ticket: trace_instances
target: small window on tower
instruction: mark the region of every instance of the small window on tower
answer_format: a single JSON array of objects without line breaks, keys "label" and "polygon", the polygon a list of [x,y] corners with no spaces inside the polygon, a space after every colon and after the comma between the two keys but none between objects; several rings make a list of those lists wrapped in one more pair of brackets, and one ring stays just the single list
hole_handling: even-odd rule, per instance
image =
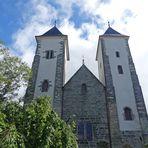
[{"label": "small window on tower", "polygon": [[42,92],[47,92],[49,87],[49,83],[48,80],[44,80],[42,84],[42,89],[41,87]]},{"label": "small window on tower", "polygon": [[54,51],[52,49],[50,53],[50,58],[54,58]]},{"label": "small window on tower", "polygon": [[46,59],[49,59],[49,51],[46,51]]},{"label": "small window on tower", "polygon": [[132,111],[129,107],[125,107],[124,110],[124,114],[125,120],[133,120]]},{"label": "small window on tower", "polygon": [[119,74],[123,74],[123,70],[121,65],[118,65],[118,70]]},{"label": "small window on tower", "polygon": [[116,53],[116,57],[120,57],[120,54],[117,50]]},{"label": "small window on tower", "polygon": [[53,50],[49,50],[47,51],[46,52],[46,59],[50,59],[54,58],[54,51]]}]

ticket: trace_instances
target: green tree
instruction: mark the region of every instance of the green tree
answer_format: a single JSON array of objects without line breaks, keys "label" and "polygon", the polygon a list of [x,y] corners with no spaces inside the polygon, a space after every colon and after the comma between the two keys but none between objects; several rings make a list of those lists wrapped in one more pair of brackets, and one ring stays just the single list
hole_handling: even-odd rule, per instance
[{"label": "green tree", "polygon": [[15,148],[19,147],[23,148],[24,144],[23,140],[24,142],[22,131],[23,125],[22,127],[23,115],[23,108],[18,102],[14,102],[10,101],[12,102],[5,102],[7,103],[1,102],[0,113],[0,147],[3,148]]},{"label": "green tree", "polygon": [[26,63],[22,62],[22,61],[19,57],[11,55],[9,49],[4,47],[1,47],[0,50],[0,99],[1,101],[8,100],[14,98],[18,95],[18,91],[21,86],[26,85],[27,85],[28,80],[30,75],[30,69],[27,65]]},{"label": "green tree", "polygon": [[77,146],[76,138],[72,131],[72,130],[71,126],[66,124],[52,109],[50,103],[50,98],[48,97],[39,97],[33,101],[29,104],[28,104],[23,107],[18,103],[16,102],[8,102],[3,105],[4,104],[1,104],[0,111],[0,147],[3,148],[20,148],[18,147],[27,148],[76,148]]}]

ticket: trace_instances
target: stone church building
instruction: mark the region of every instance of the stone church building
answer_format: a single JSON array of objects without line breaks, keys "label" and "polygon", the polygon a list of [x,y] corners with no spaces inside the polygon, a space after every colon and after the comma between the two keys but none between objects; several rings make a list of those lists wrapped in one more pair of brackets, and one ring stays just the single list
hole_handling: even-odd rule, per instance
[{"label": "stone church building", "polygon": [[52,100],[52,105],[55,111],[68,123],[74,121],[76,122],[76,133],[78,140],[79,148],[144,148],[144,145],[148,143],[148,118],[141,88],[130,51],[128,42],[129,36],[121,34],[109,26],[103,35],[100,35],[98,41],[98,46],[96,52],[96,59],[98,62],[99,79],[94,76],[94,75],[83,62],[82,66],[78,70],[70,79],[66,84],[65,81],[65,67],[66,61],[70,59],[69,55],[68,36],[61,33],[56,26],[55,26],[42,35],[36,36],[37,47],[32,67],[33,76],[27,89],[25,102],[31,101],[30,98],[34,98],[38,96],[51,96]]}]

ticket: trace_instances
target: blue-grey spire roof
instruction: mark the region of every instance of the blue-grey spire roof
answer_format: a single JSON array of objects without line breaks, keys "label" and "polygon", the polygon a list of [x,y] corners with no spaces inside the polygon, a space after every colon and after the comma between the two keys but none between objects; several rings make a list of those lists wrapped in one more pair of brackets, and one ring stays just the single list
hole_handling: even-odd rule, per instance
[{"label": "blue-grey spire roof", "polygon": [[121,35],[121,34],[109,26],[105,33],[103,34],[106,35],[111,34],[109,35],[113,34],[115,35],[116,34]]},{"label": "blue-grey spire roof", "polygon": [[55,25],[53,28],[52,28],[48,31],[41,36],[59,36],[63,35],[58,29]]}]

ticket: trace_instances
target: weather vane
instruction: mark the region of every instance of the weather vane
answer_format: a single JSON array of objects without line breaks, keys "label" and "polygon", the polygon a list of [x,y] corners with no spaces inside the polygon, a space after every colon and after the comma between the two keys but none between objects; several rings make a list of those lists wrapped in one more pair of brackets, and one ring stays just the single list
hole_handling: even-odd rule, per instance
[{"label": "weather vane", "polygon": [[108,27],[110,27],[110,22],[108,20]]},{"label": "weather vane", "polygon": [[85,63],[84,56],[82,56],[82,65],[86,64]]},{"label": "weather vane", "polygon": [[56,23],[57,23],[55,19],[55,23],[54,21],[55,25],[56,28]]}]

